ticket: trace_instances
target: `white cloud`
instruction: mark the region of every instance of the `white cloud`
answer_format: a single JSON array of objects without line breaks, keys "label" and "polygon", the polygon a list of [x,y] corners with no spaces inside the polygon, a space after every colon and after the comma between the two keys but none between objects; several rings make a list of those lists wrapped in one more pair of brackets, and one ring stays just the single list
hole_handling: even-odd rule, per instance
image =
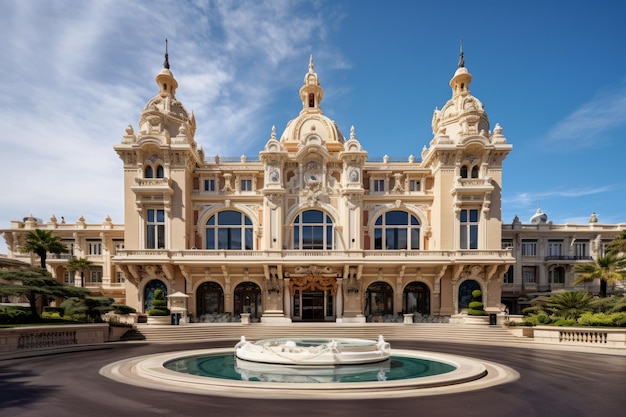
[{"label": "white cloud", "polygon": [[584,104],[553,127],[547,135],[547,140],[555,146],[561,146],[565,144],[571,149],[593,147],[597,147],[605,138],[610,131],[626,124],[626,84],[617,88],[599,93],[590,101]]}]

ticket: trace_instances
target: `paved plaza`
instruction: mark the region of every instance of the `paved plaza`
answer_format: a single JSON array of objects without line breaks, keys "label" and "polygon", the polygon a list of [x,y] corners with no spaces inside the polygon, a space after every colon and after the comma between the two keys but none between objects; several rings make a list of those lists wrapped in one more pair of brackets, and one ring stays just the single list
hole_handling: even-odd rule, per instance
[{"label": "paved plaza", "polygon": [[529,347],[498,346],[406,340],[393,342],[393,348],[426,350],[467,356],[499,363],[511,367],[520,373],[520,379],[510,383],[476,391],[423,397],[358,400],[324,400],[312,395],[310,400],[261,399],[228,398],[166,392],[117,383],[100,375],[98,370],[105,365],[126,358],[168,351],[231,346],[236,342],[151,343],[118,343],[22,358],[0,360],[0,416],[22,417],[125,416],[341,416],[393,416],[408,415],[431,416],[496,416],[500,417],[569,416],[624,416],[626,408],[626,355],[588,353]]}]

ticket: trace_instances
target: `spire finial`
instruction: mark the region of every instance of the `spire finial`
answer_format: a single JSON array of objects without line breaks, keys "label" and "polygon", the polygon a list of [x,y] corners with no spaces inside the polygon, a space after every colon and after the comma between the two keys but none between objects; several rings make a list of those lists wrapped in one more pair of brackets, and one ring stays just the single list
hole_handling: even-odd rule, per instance
[{"label": "spire finial", "polygon": [[164,68],[166,69],[170,69],[169,61],[168,56],[168,41],[166,37],[165,42],[165,53]]},{"label": "spire finial", "polygon": [[464,60],[463,45],[463,38],[460,38],[460,56],[458,64],[459,69],[460,68],[465,66]]},{"label": "spire finial", "polygon": [[314,68],[313,57],[311,53],[310,57],[309,66],[309,73],[313,73],[314,72]]}]

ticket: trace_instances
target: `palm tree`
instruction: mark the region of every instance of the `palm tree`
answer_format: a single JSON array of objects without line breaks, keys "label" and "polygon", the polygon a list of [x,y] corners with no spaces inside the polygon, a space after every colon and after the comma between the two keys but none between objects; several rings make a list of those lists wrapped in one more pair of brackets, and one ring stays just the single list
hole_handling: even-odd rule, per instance
[{"label": "palm tree", "polygon": [[58,236],[56,236],[50,231],[36,229],[28,232],[25,238],[25,243],[20,248],[20,253],[28,253],[33,252],[40,257],[41,264],[41,268],[46,269],[46,259],[47,253],[55,253],[53,254],[68,253],[67,249]]},{"label": "palm tree", "polygon": [[526,313],[544,314],[555,317],[566,319],[576,319],[583,313],[593,311],[593,296],[587,292],[575,291],[566,291],[538,297],[531,302],[532,306],[524,309],[523,312]]},{"label": "palm tree", "polygon": [[85,287],[84,274],[89,269],[92,264],[91,261],[85,258],[72,258],[67,262],[67,267],[68,271],[73,272],[80,271],[81,275],[81,286]]},{"label": "palm tree", "polygon": [[607,284],[613,284],[617,282],[626,280],[626,257],[617,255],[611,252],[603,257],[599,257],[593,262],[580,264],[575,267],[575,271],[577,278],[573,283],[577,284],[594,281],[596,279],[600,279],[600,297],[607,297]]},{"label": "palm tree", "polygon": [[614,254],[625,253],[626,255],[626,230],[624,230],[607,245],[607,251]]}]

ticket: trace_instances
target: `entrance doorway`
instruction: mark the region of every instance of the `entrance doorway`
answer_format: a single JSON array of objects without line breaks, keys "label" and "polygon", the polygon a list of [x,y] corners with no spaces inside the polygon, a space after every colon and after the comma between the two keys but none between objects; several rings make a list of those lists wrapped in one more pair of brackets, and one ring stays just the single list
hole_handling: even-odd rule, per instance
[{"label": "entrance doorway", "polygon": [[302,321],[324,321],[324,292],[318,291],[313,292],[302,292]]}]

